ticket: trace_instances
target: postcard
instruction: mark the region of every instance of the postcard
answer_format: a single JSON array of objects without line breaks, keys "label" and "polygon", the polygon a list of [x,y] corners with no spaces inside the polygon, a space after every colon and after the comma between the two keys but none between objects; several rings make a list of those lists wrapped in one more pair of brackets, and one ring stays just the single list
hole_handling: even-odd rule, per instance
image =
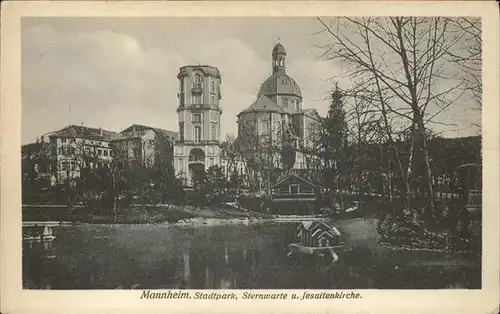
[{"label": "postcard", "polygon": [[499,304],[499,184],[498,5],[493,2],[324,2],[288,1],[262,2],[26,2],[8,2],[2,6],[1,263],[2,313],[155,312],[182,313],[373,313],[497,312]]}]

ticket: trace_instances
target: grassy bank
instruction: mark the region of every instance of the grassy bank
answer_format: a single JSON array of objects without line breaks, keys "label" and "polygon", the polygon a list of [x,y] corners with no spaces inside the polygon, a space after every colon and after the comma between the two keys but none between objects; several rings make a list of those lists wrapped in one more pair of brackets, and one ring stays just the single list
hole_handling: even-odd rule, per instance
[{"label": "grassy bank", "polygon": [[107,213],[103,214],[102,211],[94,211],[84,208],[76,209],[68,216],[68,220],[75,222],[102,224],[114,223],[123,224],[150,224],[167,222],[174,223],[195,218],[218,219],[256,217],[263,218],[262,215],[246,211],[242,211],[225,205],[210,207],[176,206],[174,205],[158,204],[160,205],[136,205],[126,208],[122,208],[117,211],[116,218]]}]

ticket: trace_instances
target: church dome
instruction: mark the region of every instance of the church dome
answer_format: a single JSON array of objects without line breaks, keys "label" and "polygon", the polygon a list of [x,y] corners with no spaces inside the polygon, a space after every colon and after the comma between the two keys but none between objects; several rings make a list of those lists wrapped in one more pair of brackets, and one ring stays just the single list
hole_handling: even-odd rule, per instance
[{"label": "church dome", "polygon": [[295,80],[283,72],[274,72],[271,76],[267,78],[261,86],[257,98],[258,98],[262,95],[268,96],[283,95],[293,95],[302,98],[302,95],[299,87]]},{"label": "church dome", "polygon": [[285,54],[286,56],[286,52],[284,46],[279,43],[277,43],[274,47],[272,52],[273,56],[275,54]]}]

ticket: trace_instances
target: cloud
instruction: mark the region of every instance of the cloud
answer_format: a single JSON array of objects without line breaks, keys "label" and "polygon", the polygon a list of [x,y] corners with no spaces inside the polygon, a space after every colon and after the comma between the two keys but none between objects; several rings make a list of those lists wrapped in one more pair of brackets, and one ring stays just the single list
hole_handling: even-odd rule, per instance
[{"label": "cloud", "polygon": [[222,75],[222,137],[227,132],[236,133],[236,115],[254,101],[261,84],[271,73],[271,51],[277,37],[281,37],[288,53],[287,71],[298,83],[304,96],[304,108],[316,108],[322,113],[326,112],[329,104],[328,95],[334,83],[328,78],[336,78],[342,87],[348,87],[348,79],[343,74],[342,65],[333,61],[322,61],[317,58],[318,52],[314,47],[321,38],[317,36],[305,36],[318,30],[317,23],[312,19],[273,18],[263,19],[229,18],[225,19],[125,18],[29,18],[22,22],[22,143],[30,142],[42,134],[72,124],[84,124],[118,131],[134,123],[144,124],[177,131],[178,82],[177,74],[180,67],[190,64],[208,64],[219,68]]}]

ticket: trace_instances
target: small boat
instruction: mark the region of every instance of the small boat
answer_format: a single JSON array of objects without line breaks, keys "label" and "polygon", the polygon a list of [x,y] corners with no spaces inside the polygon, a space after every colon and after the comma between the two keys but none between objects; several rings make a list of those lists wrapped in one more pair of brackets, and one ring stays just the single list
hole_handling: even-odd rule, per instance
[{"label": "small boat", "polygon": [[55,239],[56,238],[53,234],[51,226],[46,225],[44,226],[39,226],[35,224],[34,226],[29,226],[23,227],[23,241],[33,242],[46,241],[51,241]]},{"label": "small boat", "polygon": [[340,241],[341,234],[336,228],[329,225],[323,221],[308,221],[306,222],[301,222],[297,228],[298,232],[297,237],[301,239],[301,243],[292,243],[288,246],[290,251],[287,255],[291,257],[295,254],[302,254],[314,256],[318,256],[321,258],[331,258],[331,263],[336,263],[339,259],[338,253],[345,252],[350,250],[350,246],[346,243]]},{"label": "small boat", "polygon": [[50,226],[45,226],[42,235],[42,240],[45,241],[51,241],[55,239],[56,238],[53,234],[52,229]]}]

